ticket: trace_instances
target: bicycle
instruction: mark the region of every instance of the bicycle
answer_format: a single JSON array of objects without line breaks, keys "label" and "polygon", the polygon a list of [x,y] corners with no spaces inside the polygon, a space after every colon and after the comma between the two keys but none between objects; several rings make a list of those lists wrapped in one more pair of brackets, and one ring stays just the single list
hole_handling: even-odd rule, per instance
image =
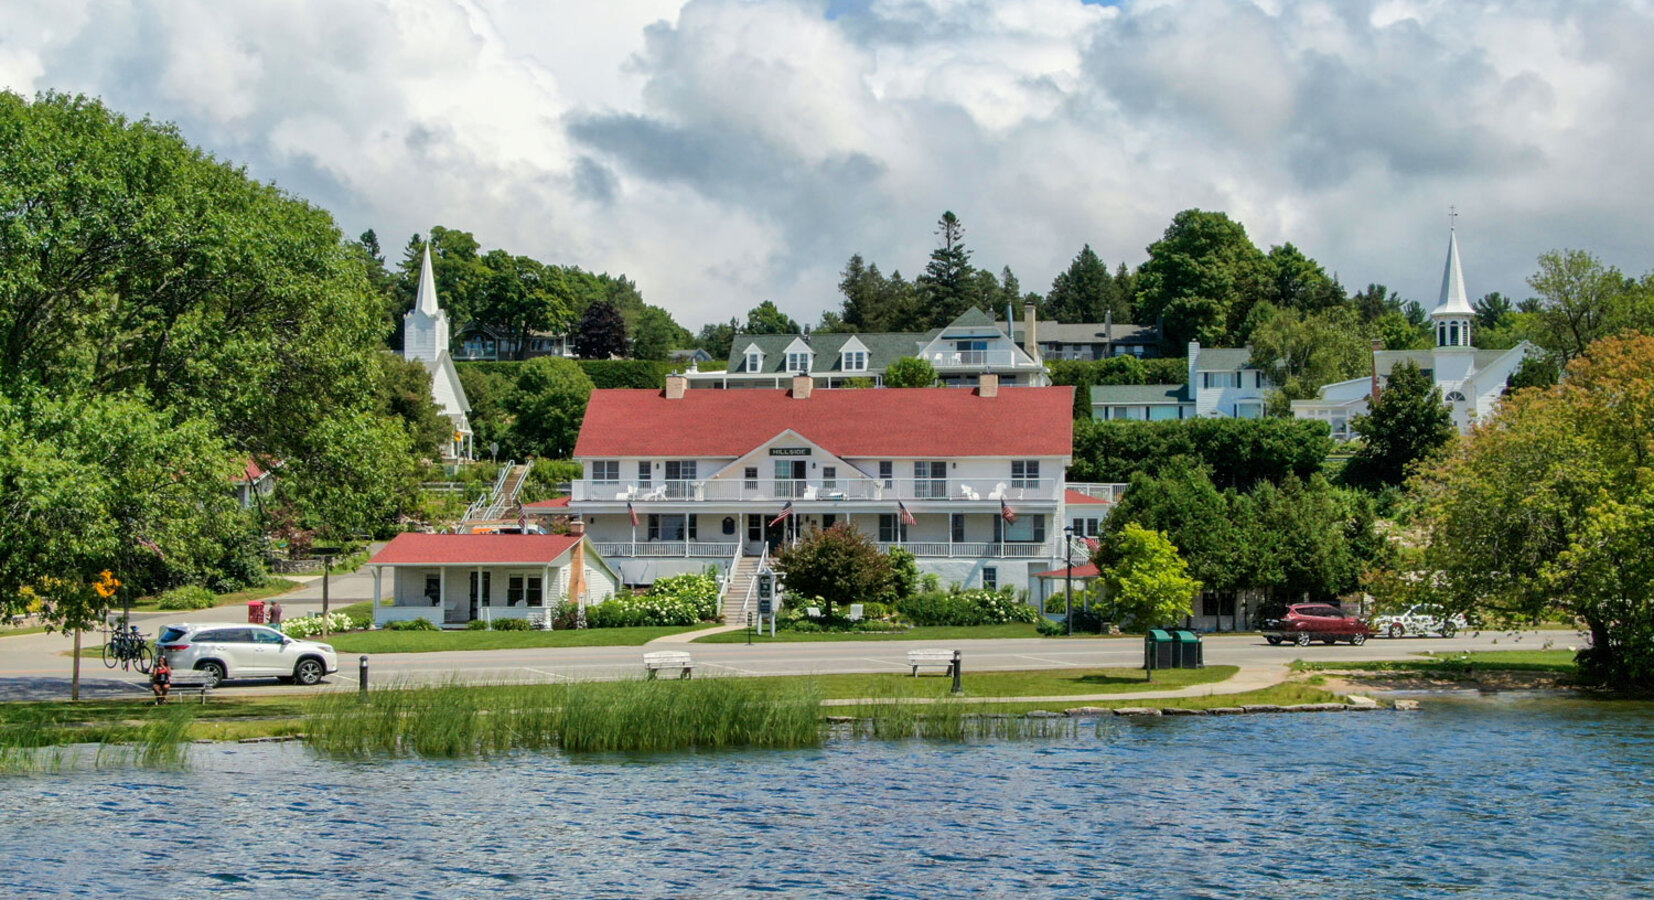
[{"label": "bicycle", "polygon": [[102,657],[106,668],[113,669],[119,664],[123,670],[129,671],[134,664],[140,672],[146,674],[150,672],[153,662],[153,654],[147,637],[138,631],[137,626],[133,625],[126,630],[116,628],[106,633],[108,636],[102,650]]}]

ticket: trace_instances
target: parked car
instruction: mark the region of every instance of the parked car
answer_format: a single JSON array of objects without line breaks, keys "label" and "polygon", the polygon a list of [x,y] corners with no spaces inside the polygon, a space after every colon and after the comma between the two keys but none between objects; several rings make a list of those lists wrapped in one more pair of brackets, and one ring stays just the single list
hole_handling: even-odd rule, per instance
[{"label": "parked car", "polygon": [[1345,640],[1355,646],[1364,643],[1371,632],[1366,622],[1356,616],[1348,615],[1337,607],[1322,602],[1289,605],[1279,616],[1267,617],[1262,620],[1260,630],[1269,644],[1278,645],[1288,640],[1300,646],[1306,646],[1316,640],[1329,644]]},{"label": "parked car", "polygon": [[1378,616],[1373,621],[1373,628],[1376,633],[1385,634],[1392,638],[1398,638],[1410,634],[1423,636],[1433,632],[1448,638],[1452,637],[1460,630],[1468,627],[1466,617],[1458,613],[1448,615],[1440,606],[1421,604],[1410,607],[1401,613]]},{"label": "parked car", "polygon": [[199,670],[213,684],[232,678],[274,677],[281,681],[312,685],[338,669],[336,653],[331,645],[291,638],[276,629],[262,626],[216,623],[203,625],[179,624],[163,627],[157,640],[157,651],[166,657],[174,670]]}]

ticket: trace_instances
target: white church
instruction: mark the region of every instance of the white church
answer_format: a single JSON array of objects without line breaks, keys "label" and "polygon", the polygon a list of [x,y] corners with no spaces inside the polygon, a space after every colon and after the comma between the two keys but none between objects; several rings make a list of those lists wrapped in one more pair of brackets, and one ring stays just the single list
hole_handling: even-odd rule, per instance
[{"label": "white church", "polygon": [[1351,438],[1350,419],[1368,412],[1370,399],[1378,394],[1394,366],[1409,360],[1430,377],[1451,409],[1454,425],[1464,434],[1480,420],[1489,416],[1505,391],[1508,380],[1525,359],[1541,352],[1527,340],[1507,350],[1476,350],[1471,336],[1475,311],[1466,295],[1455,231],[1451,229],[1439,302],[1430,314],[1435,336],[1435,347],[1427,350],[1374,351],[1372,375],[1326,385],[1317,399],[1291,401],[1294,417],[1329,422],[1334,438]]},{"label": "white church", "polygon": [[415,307],[404,316],[404,358],[421,362],[431,374],[433,398],[439,410],[452,424],[452,433],[442,452],[446,460],[474,459],[474,437],[468,419],[469,403],[450,354],[450,328],[447,315],[438,302],[429,245],[424,254]]}]

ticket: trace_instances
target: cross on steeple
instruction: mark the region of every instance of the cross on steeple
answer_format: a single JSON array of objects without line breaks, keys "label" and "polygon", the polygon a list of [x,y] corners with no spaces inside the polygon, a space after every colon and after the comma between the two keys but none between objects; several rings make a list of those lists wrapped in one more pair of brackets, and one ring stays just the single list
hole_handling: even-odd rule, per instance
[{"label": "cross on steeple", "polygon": [[1454,229],[1456,225],[1456,218],[1458,214],[1455,205],[1450,205],[1449,214],[1450,230]]}]

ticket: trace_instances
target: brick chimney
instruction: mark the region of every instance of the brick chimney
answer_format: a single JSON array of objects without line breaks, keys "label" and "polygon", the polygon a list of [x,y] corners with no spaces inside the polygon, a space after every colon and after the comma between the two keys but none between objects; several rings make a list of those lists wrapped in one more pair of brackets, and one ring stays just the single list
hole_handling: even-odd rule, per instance
[{"label": "brick chimney", "polygon": [[568,524],[568,534],[572,536],[581,537],[585,535],[585,522],[580,518],[577,517],[570,520]]},{"label": "brick chimney", "polygon": [[980,376],[978,393],[980,397],[987,398],[994,398],[998,396],[999,382],[997,374],[989,373]]},{"label": "brick chimney", "polygon": [[586,592],[586,582],[584,562],[585,550],[585,542],[583,538],[573,546],[570,553],[569,572],[569,599],[581,606],[585,605],[584,596]]},{"label": "brick chimney", "polygon": [[665,398],[671,400],[678,400],[684,398],[688,385],[688,379],[682,375],[675,374],[666,376],[665,383]]},{"label": "brick chimney", "polygon": [[1035,303],[1025,303],[1023,308],[1025,323],[1025,332],[1024,349],[1027,354],[1037,362],[1041,359],[1037,341],[1037,317]]},{"label": "brick chimney", "polygon": [[811,376],[799,373],[792,378],[792,398],[799,400],[805,400],[810,398],[813,388],[813,380]]},{"label": "brick chimney", "polygon": [[1372,354],[1371,361],[1371,376],[1370,399],[1376,401],[1380,392],[1376,353],[1383,349],[1383,342],[1379,340],[1373,340],[1371,343]]}]

